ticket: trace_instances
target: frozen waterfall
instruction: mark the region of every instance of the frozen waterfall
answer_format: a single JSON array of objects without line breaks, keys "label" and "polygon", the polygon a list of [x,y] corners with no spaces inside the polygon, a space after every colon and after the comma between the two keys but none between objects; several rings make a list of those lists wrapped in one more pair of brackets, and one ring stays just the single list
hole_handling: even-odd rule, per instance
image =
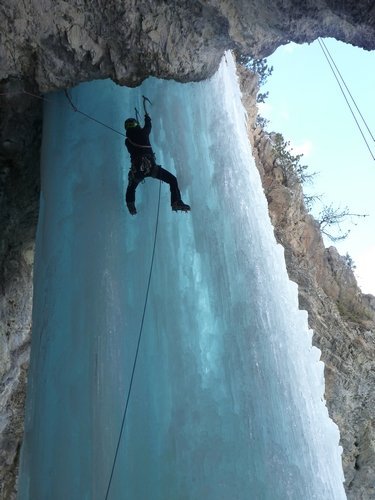
[{"label": "frozen waterfall", "polygon": [[[168,185],[162,184],[156,253],[143,332],[126,421],[108,500],[336,500],[345,498],[338,429],[329,418],[324,400],[323,367],[318,349],[312,347],[306,312],[298,310],[296,285],[288,280],[282,248],[275,243],[266,203],[246,133],[245,117],[233,61],[229,53],[212,80],[186,85],[149,78],[139,89],[120,88],[108,80],[79,85],[71,93],[75,105],[81,110],[122,132],[124,119],[140,107],[143,93],[154,103],[149,110],[153,120],[152,141],[159,163],[177,175],[184,200],[192,206],[191,214],[171,213]],[[24,440],[19,485],[19,500],[104,500],[121,424],[144,304],[156,222],[159,181],[149,178],[137,188],[137,216],[129,216],[124,201],[129,161],[122,136],[72,111],[63,92],[49,95],[44,111],[41,209],[37,235],[32,350]]]}]

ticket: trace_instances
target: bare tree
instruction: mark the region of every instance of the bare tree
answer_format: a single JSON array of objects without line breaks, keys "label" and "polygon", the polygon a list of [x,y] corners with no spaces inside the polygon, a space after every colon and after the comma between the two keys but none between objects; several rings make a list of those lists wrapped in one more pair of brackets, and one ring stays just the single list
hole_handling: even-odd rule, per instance
[{"label": "bare tree", "polygon": [[368,216],[368,214],[361,214],[351,213],[348,207],[341,208],[339,207],[335,207],[331,204],[329,205],[325,205],[319,214],[318,221],[322,234],[328,237],[331,241],[335,242],[343,240],[349,235],[351,229],[345,230],[341,226],[345,221],[355,225],[354,218],[363,218]]}]

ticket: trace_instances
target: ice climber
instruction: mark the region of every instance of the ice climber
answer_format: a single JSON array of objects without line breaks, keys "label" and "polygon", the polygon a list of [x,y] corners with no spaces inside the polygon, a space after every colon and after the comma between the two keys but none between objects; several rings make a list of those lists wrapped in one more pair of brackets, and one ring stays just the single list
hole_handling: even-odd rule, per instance
[{"label": "ice climber", "polygon": [[131,215],[135,215],[137,212],[135,205],[135,192],[138,184],[147,177],[153,177],[169,184],[171,195],[171,207],[173,211],[184,211],[186,212],[190,210],[190,206],[182,202],[177,180],[175,176],[160,166],[156,164],[155,157],[150,143],[149,136],[151,129],[151,119],[146,111],[145,118],[145,124],[143,129],[135,118],[127,118],[125,122],[126,137],[125,144],[129,152],[131,160],[131,166],[128,176],[128,184],[126,194],[126,199],[127,207]]}]

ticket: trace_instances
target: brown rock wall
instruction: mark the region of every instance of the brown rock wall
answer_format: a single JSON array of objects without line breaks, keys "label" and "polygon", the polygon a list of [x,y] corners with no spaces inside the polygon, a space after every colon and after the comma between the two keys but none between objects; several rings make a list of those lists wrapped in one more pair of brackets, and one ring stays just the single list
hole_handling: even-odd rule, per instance
[{"label": "brown rock wall", "polygon": [[313,342],[322,351],[322,360],[325,364],[325,395],[330,415],[339,427],[343,449],[343,464],[348,498],[352,500],[375,500],[375,435],[374,431],[375,409],[375,297],[361,293],[353,273],[346,261],[334,247],[325,248],[318,223],[307,213],[303,200],[303,192],[300,184],[293,183],[290,187],[278,165],[272,145],[272,137],[255,125],[256,107],[253,82],[249,82],[253,77],[240,68],[245,105],[249,111],[249,136],[268,202],[270,218],[274,226],[277,241],[284,246],[286,263],[290,279],[298,284],[300,308],[308,311],[309,325],[314,331]]}]

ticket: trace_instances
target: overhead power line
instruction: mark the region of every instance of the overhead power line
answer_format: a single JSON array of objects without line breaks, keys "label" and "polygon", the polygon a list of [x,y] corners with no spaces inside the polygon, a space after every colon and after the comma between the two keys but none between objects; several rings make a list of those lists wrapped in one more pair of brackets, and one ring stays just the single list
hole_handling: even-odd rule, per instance
[{"label": "overhead power line", "polygon": [[373,141],[375,142],[374,137],[365,119],[360,111],[358,106],[344,79],[326,45],[322,39],[318,38],[319,43],[322,51],[338,84],[341,91],[352,115],[355,121],[365,143],[370,153],[373,160],[375,160],[375,156],[367,140],[364,132],[359,122],[344,90],[343,86],[344,86],[352,101],[365,126]]}]

